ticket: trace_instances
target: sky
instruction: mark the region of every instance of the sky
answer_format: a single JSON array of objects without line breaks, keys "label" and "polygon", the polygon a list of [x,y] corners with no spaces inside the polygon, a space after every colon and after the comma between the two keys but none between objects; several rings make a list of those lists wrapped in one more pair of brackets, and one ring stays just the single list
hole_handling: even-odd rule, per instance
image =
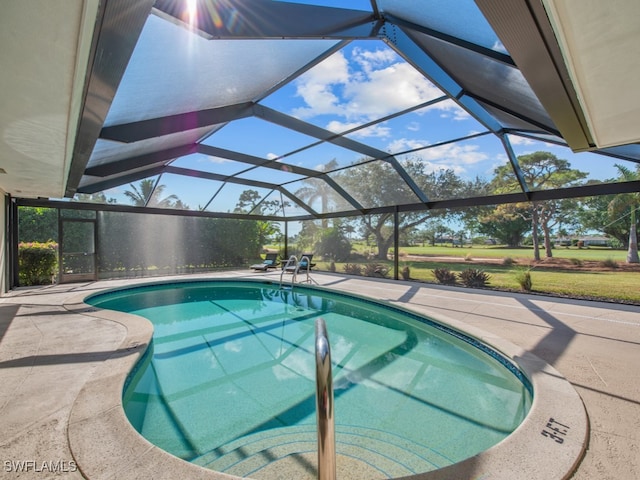
[{"label": "sky", "polygon": [[[344,132],[367,123],[442,97],[443,93],[383,42],[377,40],[353,41],[293,81],[261,100],[261,104],[333,132]],[[424,147],[488,131],[485,127],[450,100],[444,100],[373,126],[355,131],[347,135],[350,139],[394,155],[401,161],[408,158],[424,162],[426,170],[453,169],[457,175],[470,180],[476,177],[490,179],[496,167],[506,164],[508,160],[501,142],[491,134],[420,150]],[[230,122],[203,143],[266,159],[277,159],[281,162],[318,170],[334,158],[343,167],[363,160],[363,155],[326,142],[292,155],[287,154],[317,142],[315,138],[291,131],[255,117]],[[293,182],[287,187],[293,192],[302,186],[301,177],[288,171],[285,167],[279,170],[262,169],[245,171],[247,166],[230,160],[195,154],[175,161],[173,165],[229,175],[236,174],[241,178],[277,183]],[[588,153],[573,154],[570,149],[511,135],[510,141],[517,156],[541,150],[549,151],[558,157],[569,161],[573,167],[589,173],[589,178],[604,180],[618,175],[613,164],[622,162],[604,156]],[[164,175],[159,182],[165,186],[164,195],[175,194],[192,209],[204,208],[223,183],[174,175]],[[241,192],[251,188],[266,196],[268,190],[228,184],[206,209],[213,211],[232,211]],[[107,196],[115,197],[119,203],[129,203],[123,193],[131,187],[124,185],[106,192]],[[292,210],[291,214],[304,214]]]}]

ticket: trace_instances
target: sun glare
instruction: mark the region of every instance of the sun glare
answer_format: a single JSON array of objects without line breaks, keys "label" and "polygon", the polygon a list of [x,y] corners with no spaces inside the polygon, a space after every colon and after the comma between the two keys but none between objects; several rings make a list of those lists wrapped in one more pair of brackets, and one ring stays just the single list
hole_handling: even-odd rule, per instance
[{"label": "sun glare", "polygon": [[186,0],[186,12],[189,26],[193,28],[196,26],[197,20],[197,0]]}]

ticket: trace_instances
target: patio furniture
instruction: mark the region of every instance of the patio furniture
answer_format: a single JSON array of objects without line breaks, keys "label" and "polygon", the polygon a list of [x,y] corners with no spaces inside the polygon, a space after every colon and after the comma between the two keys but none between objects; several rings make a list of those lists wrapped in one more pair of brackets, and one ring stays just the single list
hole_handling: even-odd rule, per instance
[{"label": "patio furniture", "polygon": [[278,254],[276,253],[266,253],[265,259],[262,263],[254,264],[249,267],[250,269],[258,271],[258,270],[265,271],[271,268],[276,268],[281,263],[277,260]]}]

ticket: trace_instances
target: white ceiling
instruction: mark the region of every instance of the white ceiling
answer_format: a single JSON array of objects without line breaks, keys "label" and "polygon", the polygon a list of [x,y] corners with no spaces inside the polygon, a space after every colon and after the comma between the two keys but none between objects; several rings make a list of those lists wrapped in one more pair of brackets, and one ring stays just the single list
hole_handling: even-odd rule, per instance
[{"label": "white ceiling", "polygon": [[[2,3],[0,22],[0,169],[0,189],[16,197],[45,197],[60,198],[64,195],[79,116],[93,33],[100,0],[7,0]],[[639,51],[640,39],[640,2],[634,0],[542,0],[547,10],[588,123],[598,147],[640,142],[640,89],[636,86],[640,73]]]}]

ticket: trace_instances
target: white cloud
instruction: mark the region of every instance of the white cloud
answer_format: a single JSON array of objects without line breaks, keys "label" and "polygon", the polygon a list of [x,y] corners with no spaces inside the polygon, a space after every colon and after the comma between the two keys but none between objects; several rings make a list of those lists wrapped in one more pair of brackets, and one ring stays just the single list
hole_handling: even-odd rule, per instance
[{"label": "white cloud", "polygon": [[362,123],[358,122],[342,122],[338,120],[333,120],[327,124],[325,128],[331,131],[336,133],[340,133],[349,130],[358,126]]},{"label": "white cloud", "polygon": [[453,115],[453,119],[457,121],[461,121],[466,120],[471,118],[471,115],[466,111],[459,107],[454,110]]},{"label": "white cloud", "polygon": [[[466,174],[469,168],[486,161],[490,159],[486,153],[480,150],[479,145],[469,144],[457,144],[449,144],[428,148],[407,154],[407,158],[413,159],[417,159],[425,163],[425,170],[429,172],[436,171],[443,169],[450,169],[459,175]],[[392,142],[389,147],[392,152],[404,151],[428,145],[429,142],[403,139]]]},{"label": "white cloud", "polygon": [[353,49],[352,54],[354,61],[360,65],[365,72],[370,72],[377,67],[397,63],[399,58],[397,54],[390,49],[378,49],[374,51],[362,49],[362,48],[357,47]]},{"label": "white cloud", "polygon": [[513,135],[509,135],[508,140],[509,138],[509,142],[513,145],[534,145],[536,142],[528,138]]},{"label": "white cloud", "polygon": [[470,144],[463,145],[456,143],[426,149],[418,153],[422,158],[429,161],[434,161],[454,164],[473,165],[484,161],[488,159],[488,155],[480,150],[478,145]]},{"label": "white cloud", "polygon": [[296,83],[297,95],[301,97],[308,106],[295,109],[293,115],[303,119],[323,114],[341,114],[342,109],[339,96],[333,91],[334,87],[346,84],[349,80],[348,63],[342,52],[337,52],[300,77]]},{"label": "white cloud", "polygon": [[349,99],[346,109],[347,115],[351,117],[373,119],[404,109],[437,97],[442,93],[411,66],[405,63],[396,63],[385,68],[368,72],[366,78],[361,81],[353,81],[345,86],[345,97]]},{"label": "white cloud", "polygon": [[[391,132],[390,128],[382,123],[358,130],[349,135],[350,137],[357,138],[363,138],[372,137],[385,138],[390,136]],[[329,122],[326,127],[330,131],[338,133],[349,130],[360,125],[360,122],[342,122],[336,120]]]},{"label": "white cloud", "polygon": [[[335,132],[341,125],[356,125],[364,123],[441,96],[442,92],[390,49],[365,50],[356,46],[351,52],[351,64],[342,51],[336,53],[300,77],[296,83],[297,93],[307,106],[294,109],[292,115],[305,119],[327,114],[335,115],[342,119],[331,122],[330,127]],[[374,133],[385,136],[388,132],[384,129],[377,129]]]},{"label": "white cloud", "polygon": [[406,151],[415,149],[425,147],[429,145],[429,141],[412,139],[400,138],[402,139],[397,139],[392,142],[387,146],[387,150],[393,153]]},{"label": "white cloud", "polygon": [[230,160],[224,158],[213,156],[210,156],[206,157],[208,162],[216,164],[228,163]]},{"label": "white cloud", "polygon": [[452,119],[456,121],[461,121],[466,120],[472,117],[454,101],[450,99],[448,99],[425,108],[419,111],[418,113],[421,113],[434,110],[441,112],[441,118]]},{"label": "white cloud", "polygon": [[537,150],[558,150],[563,153],[566,153],[566,149],[557,145],[557,144],[541,141],[515,135],[508,135],[509,142],[513,145],[524,146],[531,147],[531,149],[525,152],[519,152],[518,155],[529,154],[534,152]]}]

